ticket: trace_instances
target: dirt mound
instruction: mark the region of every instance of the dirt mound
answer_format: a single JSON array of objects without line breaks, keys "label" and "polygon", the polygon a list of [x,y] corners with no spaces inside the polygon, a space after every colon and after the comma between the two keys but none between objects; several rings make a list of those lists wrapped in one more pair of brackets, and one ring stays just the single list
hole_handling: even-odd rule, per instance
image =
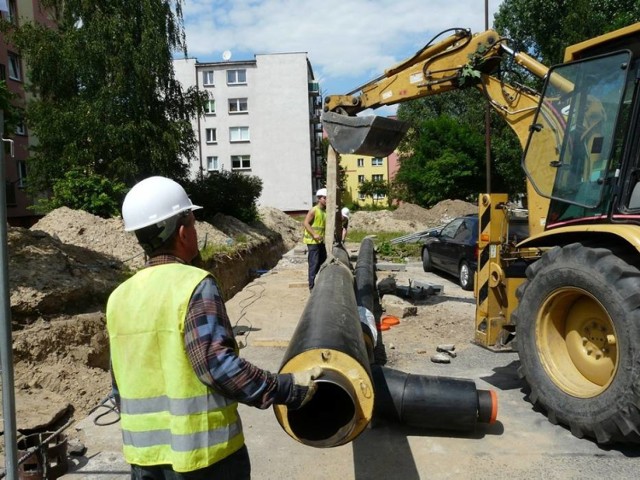
[{"label": "dirt mound", "polygon": [[477,213],[477,206],[461,200],[443,200],[429,210],[414,204],[403,203],[394,211],[377,211],[373,212],[359,211],[353,213],[350,220],[350,229],[374,232],[387,232],[410,233],[423,230],[444,224],[456,217],[472,213]]},{"label": "dirt mound", "polygon": [[[121,218],[105,219],[80,210],[73,210],[66,207],[62,207],[52,211],[31,227],[32,231],[39,230],[45,232],[64,243],[86,248],[114,257],[134,270],[143,266],[145,261],[144,253],[133,233],[125,232]],[[209,223],[196,221],[196,227],[200,244],[210,243],[217,244],[227,244],[230,237]]]},{"label": "dirt mound", "polygon": [[31,231],[20,227],[8,229],[8,262],[11,308],[14,319],[64,313],[78,313],[103,303],[109,292],[122,281],[126,272],[122,264],[115,258],[87,248],[65,243],[42,231]]},{"label": "dirt mound", "polygon": [[272,207],[259,207],[260,223],[270,230],[281,236],[288,250],[292,248],[302,239],[302,227],[301,223],[297,221],[282,211]]}]

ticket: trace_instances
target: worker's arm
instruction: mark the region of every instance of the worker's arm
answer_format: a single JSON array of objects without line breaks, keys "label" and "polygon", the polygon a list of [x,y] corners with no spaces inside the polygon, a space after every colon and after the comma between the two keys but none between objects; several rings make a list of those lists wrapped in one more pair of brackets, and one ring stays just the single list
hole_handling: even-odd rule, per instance
[{"label": "worker's arm", "polygon": [[184,337],[187,354],[199,379],[223,395],[239,402],[263,409],[275,404],[286,404],[292,408],[299,406],[307,394],[307,389],[294,384],[293,376],[289,374],[274,374],[259,368],[236,355],[236,343],[223,301],[215,282],[211,277],[206,277],[195,290],[189,304],[189,309],[185,323]]},{"label": "worker's arm", "polygon": [[305,229],[312,237],[316,242],[321,242],[323,239],[312,227],[315,217],[315,208],[311,208],[306,215],[303,224]]}]

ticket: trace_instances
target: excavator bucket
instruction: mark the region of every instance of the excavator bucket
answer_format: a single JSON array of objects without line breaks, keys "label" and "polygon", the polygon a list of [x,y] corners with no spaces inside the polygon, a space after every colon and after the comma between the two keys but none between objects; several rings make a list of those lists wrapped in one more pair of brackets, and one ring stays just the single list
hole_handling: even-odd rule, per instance
[{"label": "excavator bucket", "polygon": [[376,157],[385,157],[393,152],[408,129],[408,123],[385,117],[375,116],[365,116],[361,117],[344,115],[333,112],[324,112],[322,116],[322,122],[330,143],[339,154],[359,154]]}]

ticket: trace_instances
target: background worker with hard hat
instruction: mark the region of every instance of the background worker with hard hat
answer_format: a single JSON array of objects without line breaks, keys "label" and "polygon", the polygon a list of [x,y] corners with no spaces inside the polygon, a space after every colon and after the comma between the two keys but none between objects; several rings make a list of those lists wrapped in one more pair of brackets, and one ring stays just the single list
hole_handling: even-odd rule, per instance
[{"label": "background worker with hard hat", "polygon": [[350,211],[347,207],[343,207],[341,210],[342,227],[342,231],[341,240],[343,244],[346,240],[348,229]]},{"label": "background worker with hard hat", "polygon": [[303,243],[307,245],[308,267],[308,283],[310,291],[314,286],[315,282],[315,278],[322,264],[327,259],[327,254],[324,243],[326,219],[326,206],[327,188],[321,188],[316,192],[317,202],[307,213],[303,222],[304,228]]},{"label": "background worker with hard hat", "polygon": [[131,479],[199,478],[250,479],[250,462],[237,409],[238,402],[263,409],[273,404],[285,404],[291,409],[301,408],[315,392],[315,378],[323,374],[320,368],[293,374],[274,374],[259,368],[239,357],[239,349],[216,282],[209,272],[190,265],[199,252],[193,211],[202,207],[193,204],[179,183],[163,177],[150,177],[136,184],[126,196],[122,209],[125,231],[134,231],[149,259],[145,267],[118,287],[110,296],[107,306],[107,326],[109,334],[114,391],[121,415],[124,457],[132,467]]}]

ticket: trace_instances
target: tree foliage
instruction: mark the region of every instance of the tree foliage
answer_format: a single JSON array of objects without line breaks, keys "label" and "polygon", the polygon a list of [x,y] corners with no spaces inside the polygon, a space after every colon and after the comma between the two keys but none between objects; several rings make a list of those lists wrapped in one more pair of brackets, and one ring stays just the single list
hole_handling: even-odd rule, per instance
[{"label": "tree foliage", "polygon": [[98,174],[84,172],[77,167],[64,174],[63,178],[57,179],[53,185],[53,194],[51,198],[40,198],[34,206],[36,212],[43,214],[60,207],[65,206],[72,209],[82,210],[104,218],[109,218],[119,215],[122,202],[127,191],[126,184],[119,182],[114,182]]},{"label": "tree foliage", "polygon": [[237,171],[219,171],[210,172],[195,180],[185,182],[185,188],[194,203],[204,208],[196,211],[196,215],[199,219],[210,222],[217,213],[223,213],[247,223],[258,219],[256,203],[262,192],[262,181],[259,177],[247,175]]},{"label": "tree foliage", "polygon": [[371,197],[373,204],[375,205],[377,199],[383,196],[388,196],[390,190],[388,182],[384,180],[366,180],[360,184],[359,183],[358,190],[359,194],[366,196]]},{"label": "tree foliage", "polygon": [[[453,91],[440,95],[426,97],[401,105],[398,110],[399,118],[410,123],[411,127],[400,148],[400,166],[392,189],[398,198],[425,206],[431,206],[441,200],[449,198],[468,200],[475,199],[479,193],[486,191],[486,159],[485,127],[486,101],[479,91],[473,89]],[[491,128],[491,190],[512,193],[524,192],[524,174],[520,167],[521,147],[514,133],[497,113],[492,111],[490,116]]]},{"label": "tree foliage", "polygon": [[636,0],[573,0],[569,1],[547,0],[503,0],[494,18],[494,28],[509,40],[510,45],[517,50],[531,54],[547,65],[557,64],[563,61],[564,49],[569,45],[589,39],[631,24],[640,20],[640,3]]},{"label": "tree foliage", "polygon": [[482,135],[451,117],[442,115],[434,118],[426,118],[413,127],[411,145],[412,149],[410,154],[406,153],[401,155],[401,164],[396,176],[396,181],[404,186],[403,200],[429,207],[444,199],[469,199],[478,195],[478,178],[482,178],[482,166],[484,146],[484,139]]},{"label": "tree foliage", "polygon": [[19,111],[13,104],[15,97],[9,90],[5,80],[0,80],[0,108],[3,112],[4,123],[3,127],[4,136],[11,136],[11,132],[15,130],[16,126],[19,121]]},{"label": "tree foliage", "polygon": [[200,112],[206,95],[191,89],[184,91],[174,76],[172,57],[174,51],[186,51],[181,11],[183,0],[92,0],[41,0],[58,22],[56,28],[30,23],[24,24],[13,33],[12,40],[19,48],[28,65],[29,90],[36,95],[28,105],[26,114],[27,125],[38,140],[29,160],[29,186],[33,193],[49,190],[68,170],[76,169],[131,185],[137,180],[152,175],[164,175],[181,181],[187,174],[187,165],[184,159],[192,157],[197,144],[189,118]]}]

